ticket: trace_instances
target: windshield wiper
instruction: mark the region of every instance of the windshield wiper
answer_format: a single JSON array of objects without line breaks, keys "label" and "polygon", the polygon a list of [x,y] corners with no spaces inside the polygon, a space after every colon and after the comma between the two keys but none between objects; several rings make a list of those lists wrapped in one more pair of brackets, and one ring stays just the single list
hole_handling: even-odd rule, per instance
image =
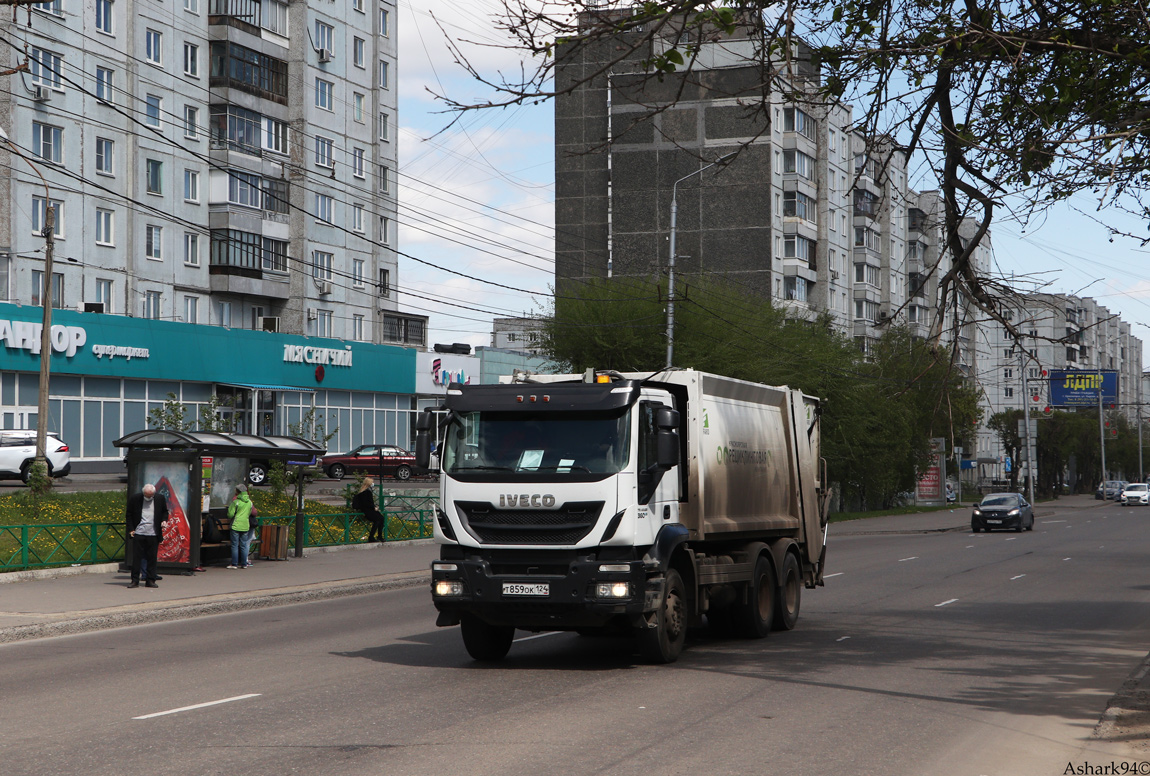
[{"label": "windshield wiper", "polygon": [[562,465],[555,465],[532,467],[526,467],[520,471],[540,471],[547,470],[570,469],[580,469],[591,474],[591,470],[586,466],[575,464],[564,464]]},{"label": "windshield wiper", "polygon": [[454,472],[463,471],[483,470],[514,471],[509,467],[505,466],[487,465],[480,465],[478,466],[465,466],[455,467],[450,470]]}]

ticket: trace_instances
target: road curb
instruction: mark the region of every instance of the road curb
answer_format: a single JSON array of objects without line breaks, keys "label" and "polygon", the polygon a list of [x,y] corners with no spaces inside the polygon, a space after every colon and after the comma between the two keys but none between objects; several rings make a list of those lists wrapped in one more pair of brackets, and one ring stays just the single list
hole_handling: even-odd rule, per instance
[{"label": "road curb", "polygon": [[[1145,741],[1145,731],[1150,725],[1150,690],[1142,689],[1142,684],[1150,672],[1150,656],[1149,654],[1110,700],[1092,734],[1093,739],[1103,741],[1123,741],[1133,746],[1135,740]],[[1132,736],[1131,731],[1137,731],[1137,735]]]},{"label": "road curb", "polygon": [[99,630],[309,602],[388,590],[416,587],[430,583],[430,572],[416,571],[357,579],[225,594],[149,604],[114,607],[93,612],[63,612],[44,622],[0,629],[0,643],[5,643],[74,634]]}]

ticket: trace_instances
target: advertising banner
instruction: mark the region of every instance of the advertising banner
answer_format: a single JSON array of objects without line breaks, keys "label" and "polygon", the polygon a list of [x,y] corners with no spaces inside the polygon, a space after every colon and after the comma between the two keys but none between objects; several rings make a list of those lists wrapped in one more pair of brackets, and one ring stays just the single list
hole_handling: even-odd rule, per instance
[{"label": "advertising banner", "polygon": [[916,503],[926,505],[938,505],[945,504],[945,463],[943,457],[945,450],[945,439],[941,438],[932,439],[932,462],[922,474],[918,482],[916,490]]},{"label": "advertising banner", "polygon": [[1098,407],[1100,389],[1103,404],[1116,403],[1118,395],[1118,374],[1116,370],[1051,370],[1049,375],[1050,385],[1050,405],[1056,407]]}]

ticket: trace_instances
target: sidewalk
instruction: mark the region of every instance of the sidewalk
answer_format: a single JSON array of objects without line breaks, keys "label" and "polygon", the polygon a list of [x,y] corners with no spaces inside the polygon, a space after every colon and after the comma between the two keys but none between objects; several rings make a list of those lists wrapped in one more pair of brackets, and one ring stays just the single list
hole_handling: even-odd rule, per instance
[{"label": "sidewalk", "polygon": [[0,643],[120,626],[307,601],[373,591],[430,584],[430,562],[438,556],[438,547],[429,540],[306,550],[304,558],[284,561],[255,561],[252,568],[230,570],[218,565],[190,576],[162,570],[158,589],[128,589],[129,573],[118,571],[118,563],[46,572],[24,572],[2,575],[0,590]]}]

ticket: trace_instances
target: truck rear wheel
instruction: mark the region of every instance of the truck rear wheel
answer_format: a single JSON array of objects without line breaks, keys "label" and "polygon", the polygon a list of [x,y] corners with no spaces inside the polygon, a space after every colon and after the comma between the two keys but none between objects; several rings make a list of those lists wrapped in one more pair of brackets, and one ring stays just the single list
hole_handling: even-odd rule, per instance
[{"label": "truck rear wheel", "polygon": [[776,598],[774,573],[768,556],[764,553],[759,555],[755,563],[753,575],[746,592],[746,599],[738,604],[735,613],[736,622],[742,635],[747,638],[758,639],[769,635],[773,623]]},{"label": "truck rear wheel", "polygon": [[655,628],[645,627],[638,631],[637,638],[639,651],[645,660],[656,663],[671,663],[676,661],[684,646],[687,627],[686,594],[682,578],[678,571],[672,568],[666,571],[663,598],[656,613],[657,623]]},{"label": "truck rear wheel", "polygon": [[477,661],[495,662],[503,659],[509,651],[514,635],[514,627],[491,625],[472,615],[465,614],[461,617],[460,624],[463,641],[470,656]]},{"label": "truck rear wheel", "polygon": [[802,583],[799,563],[793,554],[787,552],[783,565],[783,581],[777,592],[776,608],[773,625],[775,630],[786,631],[792,630],[795,626],[799,617],[801,599]]}]

